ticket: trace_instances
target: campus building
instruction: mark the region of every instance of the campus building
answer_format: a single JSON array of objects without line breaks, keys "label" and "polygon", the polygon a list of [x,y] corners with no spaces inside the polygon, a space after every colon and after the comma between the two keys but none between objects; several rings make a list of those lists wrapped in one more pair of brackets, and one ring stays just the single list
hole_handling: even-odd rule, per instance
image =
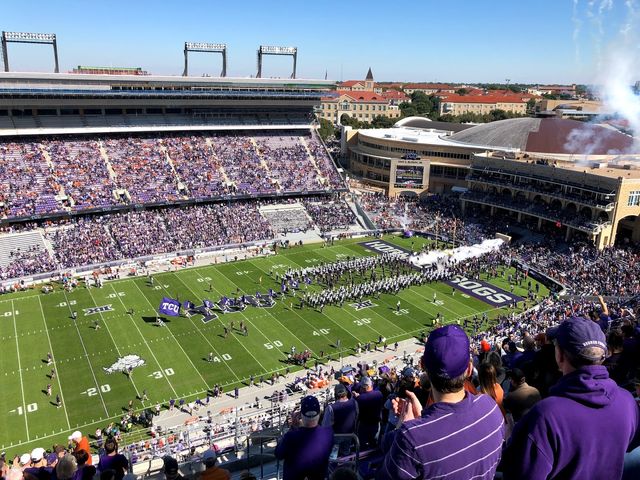
[{"label": "campus building", "polygon": [[315,112],[319,117],[330,121],[335,124],[340,124],[341,117],[345,114],[354,119],[369,123],[377,116],[395,119],[401,117],[401,112],[399,108],[400,103],[412,101],[407,95],[400,91],[391,89],[384,91],[376,86],[370,67],[364,80],[351,80],[339,83],[336,91],[330,93],[322,98],[320,108]]},{"label": "campus building", "polygon": [[602,248],[624,238],[640,242],[640,156],[626,154],[634,151],[633,138],[614,130],[573,120],[554,118],[519,118],[472,126],[430,121],[424,118],[405,118],[389,129],[345,130],[343,147],[348,159],[348,168],[352,175],[364,182],[383,189],[391,196],[459,192],[463,210],[511,217],[515,221],[542,230],[550,228],[560,229],[566,238],[581,237]]}]

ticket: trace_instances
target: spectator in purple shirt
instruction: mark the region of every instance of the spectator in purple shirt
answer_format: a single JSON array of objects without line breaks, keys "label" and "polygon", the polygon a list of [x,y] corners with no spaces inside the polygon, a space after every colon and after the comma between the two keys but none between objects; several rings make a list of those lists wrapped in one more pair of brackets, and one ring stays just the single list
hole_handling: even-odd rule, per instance
[{"label": "spectator in purple shirt", "polygon": [[621,479],[625,452],[635,447],[640,440],[639,436],[640,413],[630,393],[620,388],[610,379],[606,367],[602,366],[607,348],[605,336],[597,323],[584,318],[574,317],[547,331],[547,336],[554,342],[556,361],[563,375],[557,384],[549,390],[550,396],[537,403],[516,426],[505,451],[504,479],[587,479]]},{"label": "spectator in purple shirt", "polygon": [[500,458],[504,434],[503,416],[495,401],[487,395],[474,395],[464,390],[465,379],[471,375],[473,367],[470,357],[469,338],[458,325],[449,325],[435,330],[429,336],[421,363],[428,372],[431,380],[434,403],[422,412],[422,406],[413,392],[407,391],[405,399],[394,400],[399,419],[395,438],[377,475],[377,479],[417,479],[444,478],[448,480],[493,479]]},{"label": "spectator in purple shirt", "polygon": [[333,444],[333,433],[331,428],[318,426],[320,415],[320,406],[318,400],[312,396],[302,398],[301,405],[301,424],[299,428],[294,427],[285,434],[277,445],[275,452],[276,459],[284,460],[283,480],[296,480],[304,478],[311,480],[321,480],[326,477],[327,467]]},{"label": "spectator in purple shirt", "polygon": [[359,424],[357,432],[361,447],[363,449],[375,447],[375,438],[379,428],[382,410],[384,403],[384,398],[382,394],[379,390],[374,390],[372,381],[370,377],[364,376],[360,383],[360,392],[354,393],[359,410]]},{"label": "spectator in purple shirt", "polygon": [[109,438],[105,443],[104,447],[105,449],[106,455],[100,456],[98,464],[98,469],[101,473],[107,470],[114,470],[116,480],[121,480],[128,470],[129,466],[127,458],[123,455],[118,453],[118,445],[115,439]]}]

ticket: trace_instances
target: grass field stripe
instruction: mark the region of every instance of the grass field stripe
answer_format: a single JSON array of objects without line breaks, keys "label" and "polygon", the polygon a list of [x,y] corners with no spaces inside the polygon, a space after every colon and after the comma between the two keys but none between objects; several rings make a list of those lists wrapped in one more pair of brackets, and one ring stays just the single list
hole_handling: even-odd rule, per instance
[{"label": "grass field stripe", "polygon": [[[361,340],[357,337],[353,335],[350,331],[345,328],[341,326],[330,317],[323,312],[321,314],[328,319],[341,330],[345,332],[351,336],[359,343]],[[313,327],[304,317],[294,310],[294,313],[312,328],[312,330],[316,330],[316,327]],[[256,265],[252,261],[248,261],[251,263],[257,268],[263,272],[268,275],[268,272]],[[297,264],[295,261],[285,256],[288,260]],[[328,333],[325,337],[329,338]],[[272,263],[273,266],[276,263]],[[291,332],[292,334],[295,332]],[[333,338],[334,336],[330,337]]]},{"label": "grass field stripe", "polygon": [[[55,356],[52,346],[49,331],[47,327],[44,310],[40,296],[38,295],[37,297],[42,318],[44,325],[49,347],[49,352],[51,352],[54,365],[56,365]],[[68,413],[66,408],[66,404],[62,390],[60,379],[60,374],[59,376],[56,371],[56,378],[58,385],[67,423],[69,429],[71,429]]]},{"label": "grass field stripe", "polygon": [[[274,315],[267,311],[268,315],[285,330],[292,334],[293,337],[298,339],[307,350],[311,352],[315,351],[311,348],[304,342],[293,332],[280,322]],[[239,289],[239,285],[235,283],[232,279],[222,272],[220,270],[220,273]],[[265,334],[261,332],[266,339],[271,342]],[[283,354],[284,356],[284,352],[280,352]],[[235,264],[234,267],[235,269]],[[240,270],[235,270],[238,271]]]},{"label": "grass field stripe", "polygon": [[[94,380],[96,387],[97,392],[99,395],[106,415],[109,416],[109,413],[104,400],[99,383],[95,374],[95,372],[89,358],[89,354],[88,353],[81,334],[77,324],[74,321],[74,325],[78,335],[82,347]],[[63,289],[64,296],[68,307],[71,313],[73,313],[65,290]]]},{"label": "grass field stripe", "polygon": [[[99,312],[100,319],[104,325],[106,330],[109,335],[119,357],[123,357],[114,338],[108,326],[108,322],[105,322],[104,317],[102,312]],[[132,374],[128,374],[128,377],[135,391],[137,398],[141,398],[141,396],[133,378]],[[90,288],[86,289],[90,296],[93,302],[97,308],[98,304],[95,300]],[[142,403],[144,407],[144,402],[142,402]]]},{"label": "grass field stripe", "polygon": [[[154,353],[146,339],[133,319],[131,315],[127,314],[122,315],[130,318],[131,322],[138,332],[144,343],[151,354],[155,361],[157,366],[163,371],[164,370]],[[122,299],[117,293],[113,283],[108,284],[116,295],[125,310],[128,310]],[[177,398],[178,395],[172,384],[166,375],[163,375],[169,386]],[[159,337],[162,338],[171,338],[169,337]]]},{"label": "grass field stripe", "polygon": [[[190,317],[187,317],[198,333],[202,336],[213,351],[215,355],[221,358],[221,355],[209,340]],[[198,297],[196,293],[174,272],[172,272],[174,277],[180,281],[196,298]],[[231,373],[235,377],[238,382],[241,379],[236,375],[235,371],[231,368],[227,362],[222,362],[225,366]],[[259,365],[265,370],[266,370],[263,365]]]},{"label": "grass field stripe", "polygon": [[13,322],[15,336],[17,357],[18,361],[18,367],[22,397],[22,406],[26,432],[28,442],[30,439],[30,437],[28,425],[26,404],[24,391],[24,387],[20,355],[18,340],[17,327],[16,323],[14,303],[12,298],[11,303]]},{"label": "grass field stripe", "polygon": [[[238,343],[257,363],[264,371],[268,370],[264,366],[243,343],[240,339],[233,335],[232,336]],[[189,287],[188,287],[186,283],[180,279],[176,272],[174,275],[178,278],[197,298],[197,294]],[[199,271],[194,272],[200,277],[198,278],[203,278]],[[221,292],[215,288],[212,283],[213,288],[219,295]],[[243,316],[245,314],[241,312]]]},{"label": "grass field stripe", "polygon": [[[166,325],[167,330],[168,330],[172,337],[191,365],[201,379],[208,391],[210,388],[208,384],[199,371],[180,343],[176,337],[170,329],[169,325]],[[148,297],[144,293],[135,280],[132,282],[140,292],[143,297],[154,311],[156,311],[155,307],[151,303]]]}]

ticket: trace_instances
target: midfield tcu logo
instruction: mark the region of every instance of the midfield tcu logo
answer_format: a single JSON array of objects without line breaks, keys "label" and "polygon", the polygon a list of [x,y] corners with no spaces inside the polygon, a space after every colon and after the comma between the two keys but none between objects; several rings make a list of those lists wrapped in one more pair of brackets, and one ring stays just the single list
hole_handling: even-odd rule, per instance
[{"label": "midfield tcu logo", "polygon": [[510,304],[516,301],[522,301],[521,297],[509,293],[499,288],[491,286],[483,281],[475,280],[471,280],[465,277],[459,275],[445,282],[446,283],[494,306],[501,306]]},{"label": "midfield tcu logo", "polygon": [[106,374],[111,374],[117,372],[127,371],[129,367],[135,368],[144,365],[145,361],[137,355],[127,355],[120,358],[109,367],[102,367]]},{"label": "midfield tcu logo", "polygon": [[84,313],[84,316],[92,315],[93,314],[100,313],[108,311],[113,311],[112,305],[111,304],[107,305],[106,305],[88,308],[87,309],[83,309]]}]

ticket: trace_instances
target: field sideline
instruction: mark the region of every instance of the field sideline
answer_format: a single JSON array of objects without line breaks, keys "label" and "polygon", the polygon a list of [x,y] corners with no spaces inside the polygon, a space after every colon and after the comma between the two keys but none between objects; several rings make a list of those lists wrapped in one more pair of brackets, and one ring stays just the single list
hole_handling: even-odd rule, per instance
[{"label": "field sideline", "polygon": [[[163,296],[193,301],[198,306],[204,298],[216,301],[223,295],[234,296],[237,289],[246,294],[264,293],[279,286],[268,274],[342,259],[347,256],[375,254],[357,244],[365,239],[338,241],[332,248],[312,245],[284,250],[273,256],[156,274],[153,286],[149,285],[146,277],[129,278],[105,283],[102,289],[79,287],[70,294],[58,288],[47,296],[35,290],[0,297],[0,337],[3,347],[0,354],[0,374],[4,377],[0,397],[0,411],[5,421],[0,433],[0,445],[9,454],[24,453],[36,446],[50,447],[55,442],[65,443],[68,433],[78,428],[89,434],[113,421],[117,422],[131,399],[136,409],[167,402],[170,398],[191,400],[204,397],[215,384],[223,385],[226,391],[247,383],[250,376],[269,378],[273,372],[285,373],[287,355],[293,345],[297,351],[307,350],[337,359],[336,340],[340,340],[343,354],[351,354],[356,343],[376,342],[381,335],[390,343],[428,331],[436,314],[440,311],[448,322],[486,312],[493,318],[501,313],[486,303],[458,292],[452,296],[452,288],[442,283],[419,286],[372,300],[374,307],[358,310],[346,303],[342,308],[327,306],[322,313],[307,307],[298,309],[298,299],[280,301],[272,308],[247,307],[243,312],[224,315],[205,324],[200,316],[167,318],[165,327],[155,326],[156,311]],[[121,372],[108,373],[104,370],[125,355],[139,355],[145,364],[134,369],[130,379]],[[389,236],[384,239],[409,249],[412,241],[418,246],[427,241],[420,238],[410,240]],[[47,351],[52,353],[57,374],[53,380],[48,377],[52,368],[46,361]],[[110,309],[85,316],[84,309],[108,305]],[[236,329],[225,340],[223,330],[233,319]],[[490,282],[508,291],[509,285],[499,277]],[[247,325],[249,334],[245,338],[237,328],[241,320]],[[515,288],[514,294],[526,297],[526,286]],[[56,393],[62,396],[62,407],[55,406]],[[146,390],[149,401],[136,400]],[[46,385],[51,383],[52,397],[46,396]],[[403,309],[399,313],[395,307],[399,298]],[[547,295],[547,289],[541,285],[540,296]],[[77,321],[71,318],[71,311],[78,311]],[[94,329],[94,318],[99,321],[100,329]],[[214,362],[207,361],[210,351],[214,357]],[[438,302],[432,302],[436,291]]]}]

